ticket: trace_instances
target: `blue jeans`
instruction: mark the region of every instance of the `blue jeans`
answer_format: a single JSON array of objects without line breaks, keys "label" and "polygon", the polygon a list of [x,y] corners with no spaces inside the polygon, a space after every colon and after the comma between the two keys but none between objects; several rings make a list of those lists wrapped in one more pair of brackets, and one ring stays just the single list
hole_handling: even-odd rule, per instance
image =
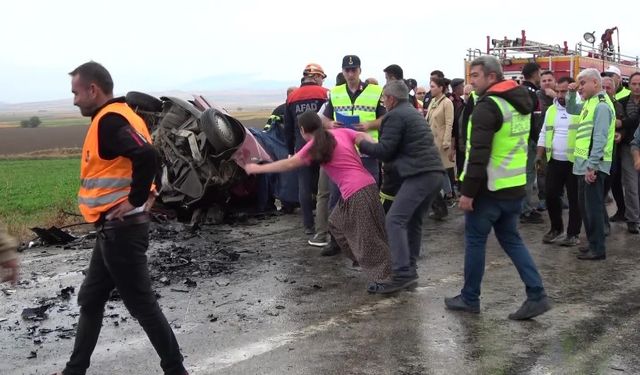
[{"label": "blue jeans", "polygon": [[461,292],[463,300],[468,304],[478,307],[485,262],[486,242],[492,227],[502,248],[511,259],[526,287],[526,292],[528,300],[538,300],[545,296],[542,280],[535,264],[527,248],[523,242],[518,232],[517,227],[522,203],[522,199],[497,199],[482,195],[475,198],[473,204],[474,211],[465,212],[465,245],[464,286]]},{"label": "blue jeans", "polygon": [[583,175],[577,175],[578,183],[578,200],[585,230],[589,244],[589,249],[597,254],[605,254],[605,221],[608,222],[604,200],[604,182],[607,175],[602,172],[597,172],[597,177],[595,182],[590,184],[586,183]]}]

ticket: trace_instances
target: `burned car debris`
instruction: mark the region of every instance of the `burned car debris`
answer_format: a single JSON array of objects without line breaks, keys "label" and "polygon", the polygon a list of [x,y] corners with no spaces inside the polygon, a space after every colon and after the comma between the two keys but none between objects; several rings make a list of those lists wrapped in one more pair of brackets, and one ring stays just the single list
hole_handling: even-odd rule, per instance
[{"label": "burned car debris", "polygon": [[[266,182],[255,176],[247,176],[243,168],[244,164],[266,162],[283,157],[283,153],[275,149],[280,146],[275,142],[265,142],[265,137],[252,129],[247,128],[224,109],[217,106],[202,96],[194,95],[193,100],[187,101],[177,97],[164,97],[158,98],[139,92],[129,92],[126,96],[126,102],[147,122],[154,144],[160,153],[162,169],[159,173],[159,204],[177,210],[178,220],[190,222],[194,226],[202,222],[219,224],[235,203],[245,204],[250,201],[261,211],[265,205],[255,201],[264,199],[264,190],[273,185],[273,176],[266,176]],[[296,191],[283,197],[276,195],[281,201],[293,204],[297,203],[297,186]],[[289,183],[288,191],[293,184]]]}]

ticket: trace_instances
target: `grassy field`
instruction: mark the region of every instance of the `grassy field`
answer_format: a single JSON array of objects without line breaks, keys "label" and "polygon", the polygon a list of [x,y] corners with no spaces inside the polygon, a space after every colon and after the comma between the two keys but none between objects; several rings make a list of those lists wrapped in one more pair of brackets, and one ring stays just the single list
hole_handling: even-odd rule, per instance
[{"label": "grassy field", "polygon": [[78,113],[43,114],[35,113],[26,113],[24,114],[0,114],[0,127],[19,127],[22,120],[26,120],[33,116],[38,116],[42,122],[40,127],[58,127],[65,126],[88,125],[90,121],[88,118],[83,117]]},{"label": "grassy field", "polygon": [[14,159],[0,160],[0,220],[7,224],[11,233],[24,240],[31,236],[29,228],[35,226],[62,225],[71,222],[78,222],[82,219],[63,214],[62,211],[77,212],[76,196],[79,180],[79,160],[76,156],[72,158],[38,159]]}]

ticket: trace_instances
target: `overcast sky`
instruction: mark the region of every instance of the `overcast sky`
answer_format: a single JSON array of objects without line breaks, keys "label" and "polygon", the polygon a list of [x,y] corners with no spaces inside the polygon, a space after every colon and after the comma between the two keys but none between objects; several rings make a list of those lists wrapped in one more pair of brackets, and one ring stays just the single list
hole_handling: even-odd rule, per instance
[{"label": "overcast sky", "polygon": [[107,2],[71,0],[47,1],[2,1],[0,29],[0,102],[18,102],[70,98],[70,83],[67,73],[76,66],[89,60],[100,62],[109,69],[114,79],[117,94],[131,90],[148,91],[179,89],[189,83],[214,75],[254,74],[256,78],[298,82],[305,63],[316,62],[323,66],[331,84],[345,54],[357,54],[362,60],[363,79],[372,76],[383,82],[382,68],[395,62],[404,68],[406,78],[414,77],[422,84],[427,82],[430,70],[442,69],[448,78],[463,77],[463,62],[467,47],[484,49],[486,36],[517,38],[525,28],[529,40],[559,45],[566,39],[572,49],[585,31],[595,31],[598,39],[606,27],[619,26],[622,53],[640,55],[640,25],[630,3],[619,2],[605,10],[599,9],[601,1],[581,1],[579,6],[575,2],[542,0],[528,3],[529,9],[524,9],[519,1],[380,1],[255,1],[251,0],[217,1],[112,0]]}]

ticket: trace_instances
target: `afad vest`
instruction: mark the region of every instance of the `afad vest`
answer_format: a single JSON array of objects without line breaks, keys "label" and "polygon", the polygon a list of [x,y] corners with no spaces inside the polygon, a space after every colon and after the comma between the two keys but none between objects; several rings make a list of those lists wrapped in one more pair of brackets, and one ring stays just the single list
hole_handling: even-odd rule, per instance
[{"label": "afad vest", "polygon": [[622,87],[622,89],[620,91],[616,93],[615,98],[618,101],[630,95],[631,93],[631,92],[628,88],[624,87]]},{"label": "afad vest", "polygon": [[[489,191],[494,191],[526,185],[527,141],[530,128],[530,120],[531,114],[521,114],[505,99],[493,95],[486,97],[496,103],[503,116],[503,123],[499,131],[495,133],[492,143],[490,159],[487,168],[487,187]],[[459,180],[464,180],[467,168],[471,146],[472,122],[470,118],[467,128],[467,142],[465,164]]]},{"label": "afad vest", "polygon": [[[557,105],[554,104],[547,108],[545,126],[546,131],[545,136],[545,145],[547,162],[551,159],[552,153],[552,147],[555,130],[555,120],[557,116]],[[576,115],[567,114],[569,117],[569,126],[568,130],[566,154],[569,161],[573,163],[575,159],[574,153],[575,149],[576,136],[580,121],[580,116]]]},{"label": "afad vest", "polygon": [[604,153],[602,160],[607,162],[611,162],[612,158],[615,134],[615,108],[608,95],[599,94],[591,97],[584,104],[580,116],[580,123],[577,131],[575,145],[575,159],[588,160],[591,150],[591,145],[594,126],[595,111],[597,106],[600,102],[605,102],[610,109],[612,114],[610,125],[608,129],[607,142],[605,146]]},{"label": "afad vest", "polygon": [[[343,84],[333,88],[330,95],[331,103],[334,109],[334,113],[340,113],[346,115],[358,115],[361,123],[368,122],[376,120],[376,109],[380,101],[382,90],[380,86],[373,84],[368,84],[362,92],[357,97],[353,103],[352,103],[347,90],[347,85]],[[371,130],[367,132],[377,141],[379,137],[379,130]]]},{"label": "afad vest", "polygon": [[[98,125],[101,118],[109,113],[116,113],[123,116],[131,125],[147,142],[151,144],[151,138],[144,120],[140,117],[125,103],[111,103],[101,109],[97,115],[93,118],[84,141],[80,171],[80,188],[78,194],[78,202],[80,211],[86,221],[91,223],[99,221],[101,215],[128,198],[132,177],[132,164],[130,160],[124,157],[118,157],[113,160],[106,160],[101,158],[98,151]],[[151,190],[156,189],[153,184]]]}]

